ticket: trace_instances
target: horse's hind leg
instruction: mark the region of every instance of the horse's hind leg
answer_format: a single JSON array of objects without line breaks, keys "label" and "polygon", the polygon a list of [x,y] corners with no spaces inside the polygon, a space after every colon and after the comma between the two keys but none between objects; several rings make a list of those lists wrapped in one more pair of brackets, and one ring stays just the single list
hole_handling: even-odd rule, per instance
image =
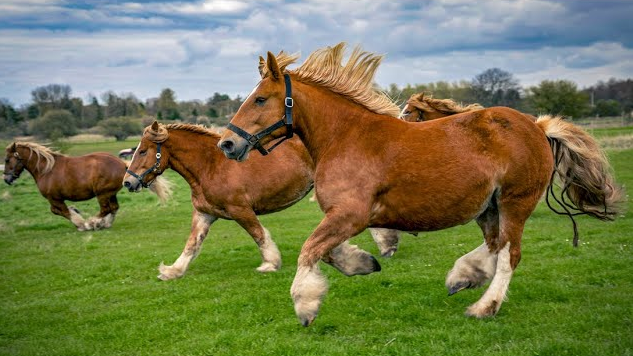
[{"label": "horse's hind leg", "polygon": [[280,269],[282,262],[280,253],[268,230],[262,226],[254,212],[249,209],[244,209],[240,211],[233,211],[231,212],[236,222],[249,233],[258,246],[262,260],[261,264],[256,270],[263,273],[268,272],[274,272]]},{"label": "horse's hind leg", "polygon": [[[118,208],[118,203],[116,197],[116,191],[112,194],[104,194],[97,196],[97,199],[100,207],[100,211],[98,215],[94,217],[89,218],[86,223],[89,228],[93,230],[98,230],[104,228],[110,228],[114,220],[115,215]],[[114,199],[114,205],[113,203],[112,199]]]},{"label": "horse's hind leg", "polygon": [[382,257],[391,257],[397,251],[399,239],[399,231],[390,229],[380,228],[371,228],[369,229],[373,239],[379,248]]},{"label": "horse's hind leg", "polygon": [[183,276],[192,260],[199,254],[203,242],[208,233],[211,224],[218,219],[217,217],[194,210],[192,218],[191,231],[190,235],[183,251],[176,261],[172,265],[168,266],[161,263],[158,269],[160,273],[157,277],[162,280],[168,280],[178,278]]},{"label": "horse's hind leg", "polygon": [[381,267],[377,260],[369,253],[359,248],[355,245],[350,245],[348,241],[345,241],[330,251],[322,260],[331,265],[347,276],[360,275],[366,275],[381,270]]},{"label": "horse's hind leg", "polygon": [[49,200],[51,212],[56,215],[59,215],[69,220],[76,226],[79,231],[83,231],[88,230],[87,226],[85,221],[81,215],[78,210],[73,207],[69,209],[63,201]]},{"label": "horse's hind leg", "polygon": [[498,243],[499,233],[499,214],[494,196],[488,207],[476,220],[484,235],[484,243],[465,255],[459,258],[447,275],[445,284],[448,290],[450,296],[466,288],[476,288],[482,286],[494,276],[497,262],[496,243]]},{"label": "horse's hind leg", "polygon": [[489,248],[497,252],[497,261],[495,270],[495,274],[488,288],[482,297],[474,304],[467,309],[466,314],[480,318],[495,315],[498,311],[505,298],[514,269],[517,267],[521,257],[521,239],[525,222],[533,210],[538,200],[539,196],[523,199],[505,199],[506,205],[501,199],[499,208],[500,212],[499,227],[500,234],[497,241],[487,241]]}]

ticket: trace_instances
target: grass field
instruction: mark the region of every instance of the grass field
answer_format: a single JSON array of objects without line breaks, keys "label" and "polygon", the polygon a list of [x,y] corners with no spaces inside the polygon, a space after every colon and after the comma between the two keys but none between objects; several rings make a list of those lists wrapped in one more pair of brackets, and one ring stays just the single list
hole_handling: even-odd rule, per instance
[{"label": "grass field", "polygon": [[[213,225],[202,252],[182,279],[165,282],[156,279],[158,263],[171,264],[180,254],[189,231],[191,209],[188,185],[170,170],[166,174],[176,185],[174,198],[162,207],[151,193],[119,193],[121,209],[111,230],[78,233],[69,222],[52,214],[27,173],[12,186],[1,185],[0,192],[0,355],[424,355],[633,355],[633,220],[629,214],[610,224],[585,217],[578,217],[581,245],[573,249],[570,219],[552,213],[541,203],[525,227],[523,257],[510,286],[509,298],[496,317],[484,320],[463,317],[464,309],[480,297],[484,289],[468,290],[448,298],[443,279],[455,260],[481,243],[481,234],[475,223],[438,232],[403,237],[399,251],[390,259],[379,258],[383,271],[367,276],[345,277],[326,264],[321,267],[330,280],[330,290],[317,319],[310,328],[302,328],[296,320],[289,294],[300,246],[321,219],[319,208],[305,199],[288,210],[260,218],[280,247],[285,264],[278,273],[260,274],[255,271],[261,260],[252,239],[233,222],[220,221]],[[619,181],[629,187],[633,186],[633,149],[608,152]],[[74,145],[68,152],[73,155],[101,149],[113,152],[137,144],[135,140],[121,143],[111,142]],[[377,249],[366,232],[351,240],[378,256]],[[96,201],[76,204],[83,212],[96,213]]]}]

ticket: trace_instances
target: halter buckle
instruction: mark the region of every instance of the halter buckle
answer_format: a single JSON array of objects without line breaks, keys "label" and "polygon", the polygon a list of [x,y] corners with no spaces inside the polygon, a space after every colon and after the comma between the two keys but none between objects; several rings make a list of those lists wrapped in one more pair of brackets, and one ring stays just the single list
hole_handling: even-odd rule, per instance
[{"label": "halter buckle", "polygon": [[162,153],[158,152],[156,154],[156,158],[159,159],[160,159],[162,155],[160,154]]},{"label": "halter buckle", "polygon": [[286,97],[284,102],[286,107],[291,108],[294,106],[294,101],[292,97]]}]

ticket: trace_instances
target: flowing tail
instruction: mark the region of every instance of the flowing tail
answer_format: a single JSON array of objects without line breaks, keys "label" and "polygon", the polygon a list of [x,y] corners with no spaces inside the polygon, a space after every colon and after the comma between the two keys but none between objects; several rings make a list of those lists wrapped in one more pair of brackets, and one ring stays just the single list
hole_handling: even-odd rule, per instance
[{"label": "flowing tail", "polygon": [[[572,216],[586,214],[602,220],[613,220],[620,214],[625,195],[621,187],[616,184],[607,157],[594,138],[579,127],[568,122],[557,116],[544,115],[539,117],[535,123],[545,132],[552,149],[555,165],[551,181],[548,187],[546,198],[549,207],[556,213],[570,216],[574,226],[574,246],[578,245],[578,236],[576,224]],[[549,196],[553,197],[565,212],[558,211],[549,204]],[[553,187],[555,179],[559,182],[561,190],[558,198],[555,193]]]}]

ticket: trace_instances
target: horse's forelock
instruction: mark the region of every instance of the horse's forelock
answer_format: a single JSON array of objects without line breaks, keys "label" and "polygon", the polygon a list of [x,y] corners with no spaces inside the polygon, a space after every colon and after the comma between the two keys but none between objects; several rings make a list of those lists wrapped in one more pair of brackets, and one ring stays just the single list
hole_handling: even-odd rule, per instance
[{"label": "horse's forelock", "polygon": [[143,136],[147,138],[149,140],[155,143],[161,143],[167,140],[169,135],[169,132],[165,126],[166,125],[159,124],[157,130],[152,129],[151,125],[145,128]]}]

